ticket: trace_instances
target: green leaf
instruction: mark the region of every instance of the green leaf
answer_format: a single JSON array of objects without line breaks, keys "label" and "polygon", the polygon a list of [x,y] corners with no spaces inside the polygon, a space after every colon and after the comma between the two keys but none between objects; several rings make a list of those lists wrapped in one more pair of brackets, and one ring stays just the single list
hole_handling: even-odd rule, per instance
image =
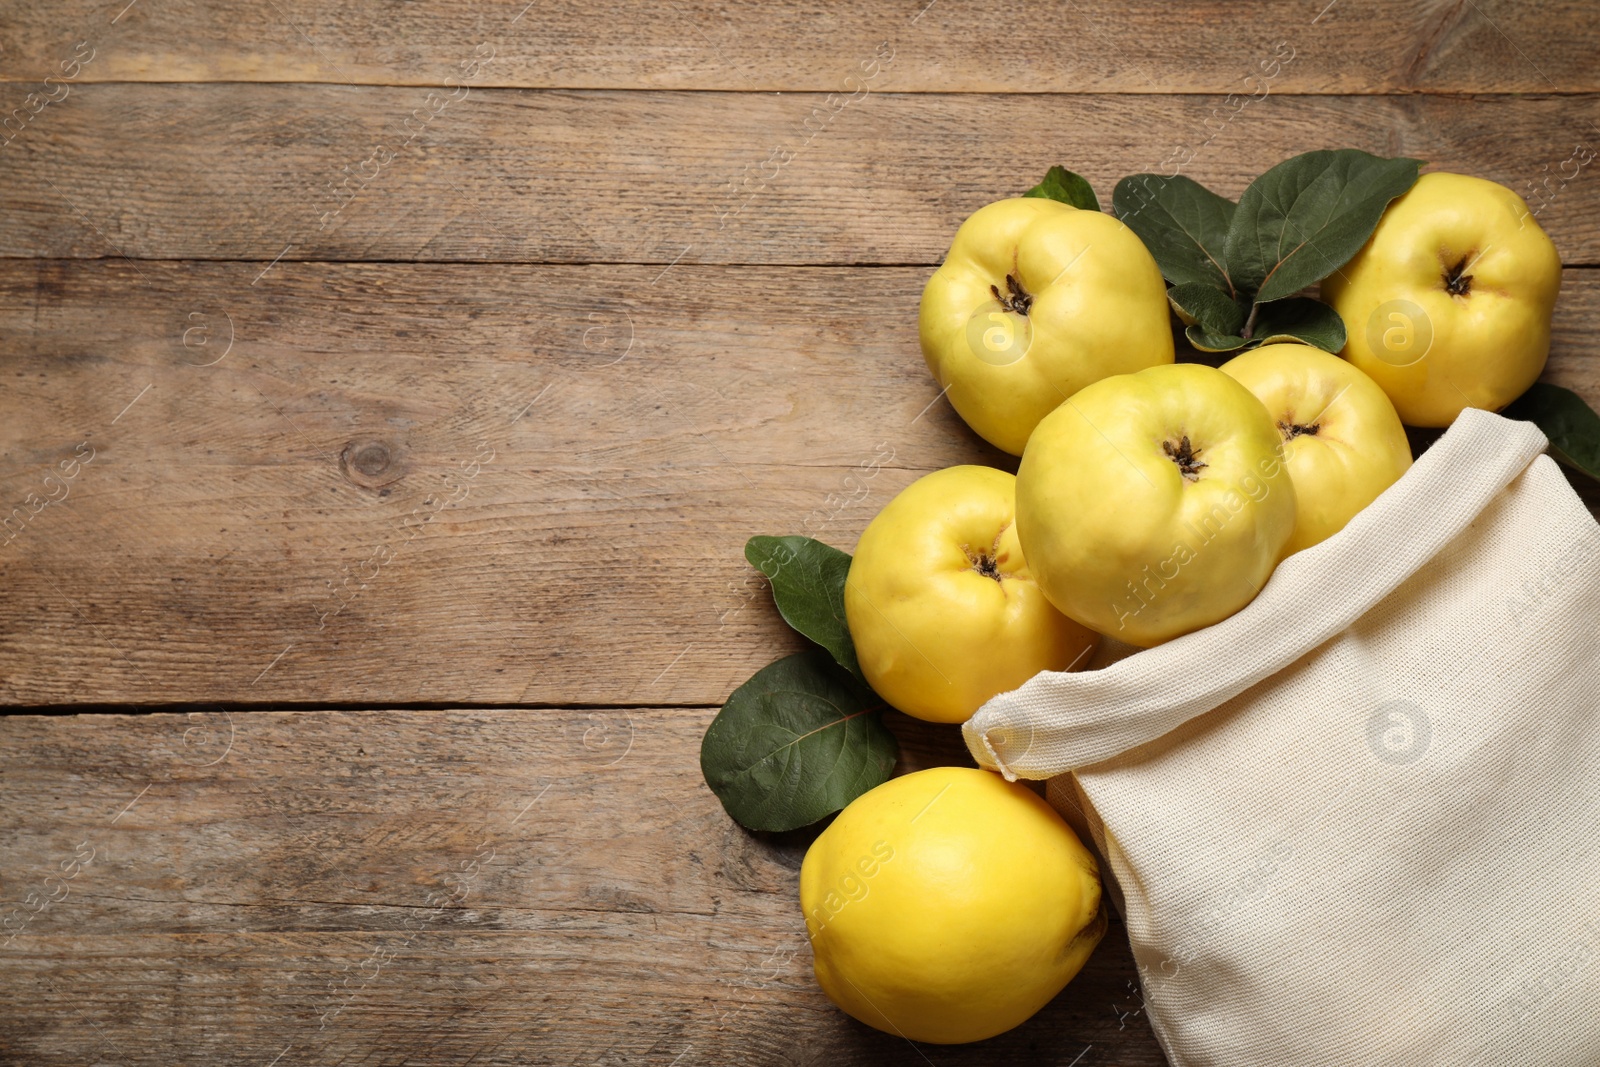
[{"label": "green leaf", "polygon": [[1600,481],[1600,416],[1577,394],[1568,389],[1544,383],[1536,383],[1501,413],[1506,417],[1534,422],[1550,441],[1550,454],[1560,462]]},{"label": "green leaf", "polygon": [[1042,181],[1022,195],[1029,197],[1049,198],[1084,210],[1100,211],[1100,205],[1090,183],[1079,175],[1058,165],[1050,168]]},{"label": "green leaf", "polygon": [[745,558],[769,579],[776,605],[785,622],[804,636],[829,651],[839,664],[864,680],[847,626],[844,605],[844,588],[852,556],[808,537],[793,535],[783,537],[753,536],[745,547]]},{"label": "green leaf", "polygon": [[1344,265],[1365,244],[1390,201],[1407,191],[1415,183],[1422,161],[1406,158],[1382,158],[1354,149],[1313,151],[1284,161],[1257,178],[1241,197],[1226,237],[1225,255],[1238,286],[1254,292],[1259,302],[1286,298],[1325,277]]},{"label": "green leaf", "polygon": [[890,777],[899,745],[882,721],[883,702],[867,687],[834,663],[823,650],[813,649],[778,660],[761,670],[734,692],[708,728],[701,747],[701,768],[706,782],[735,821],[752,830],[783,831],[806,826],[830,814]]},{"label": "green leaf", "polygon": [[1293,297],[1257,305],[1250,339],[1253,345],[1286,342],[1306,343],[1336,355],[1345,345],[1346,331],[1342,318],[1334,309],[1318,300],[1306,297]]},{"label": "green leaf", "polygon": [[1242,336],[1225,334],[1212,334],[1201,325],[1197,324],[1187,327],[1185,334],[1190,344],[1199,351],[1215,353],[1236,351],[1246,346],[1249,342]]},{"label": "green leaf", "polygon": [[1170,288],[1167,294],[1169,302],[1186,322],[1203,327],[1204,332],[1210,335],[1219,336],[1238,334],[1245,321],[1245,311],[1223,291],[1203,283],[1186,283]]},{"label": "green leaf", "polygon": [[1184,176],[1165,177],[1153,174],[1135,174],[1120,180],[1113,193],[1113,212],[1140,237],[1156,261],[1164,277],[1173,285],[1206,284],[1231,296],[1240,295],[1224,256],[1226,239],[1236,208],[1230,201]]}]

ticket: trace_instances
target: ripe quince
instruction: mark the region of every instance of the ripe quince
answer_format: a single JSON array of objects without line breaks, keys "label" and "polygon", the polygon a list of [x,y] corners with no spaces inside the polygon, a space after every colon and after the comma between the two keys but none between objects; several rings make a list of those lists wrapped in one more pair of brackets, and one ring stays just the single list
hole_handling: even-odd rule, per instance
[{"label": "ripe quince", "polygon": [[1553,305],[1561,282],[1560,255],[1519,196],[1497,183],[1465,174],[1428,173],[1388,207],[1370,239],[1351,261],[1322,283],[1322,295],[1342,316],[1348,336],[1343,356],[1384,388],[1405,424],[1422,427],[1447,427],[1466,406],[1497,411],[1516,399],[1539,377],[1548,356]]},{"label": "ripe quince", "polygon": [[1285,556],[1321,542],[1338,531],[1409,469],[1413,459],[1403,425],[1386,393],[1368,376],[1349,362],[1304,344],[1269,344],[1239,356],[1220,367],[1264,403],[1283,441],[1283,459],[1295,488],[1298,520],[1284,552]]},{"label": "ripe quince", "polygon": [[1023,456],[1017,477],[1017,531],[1034,576],[1052,604],[1086,627],[1131,644],[1148,647],[1222,620],[1250,602],[1273,571],[1296,525],[1296,489],[1279,455],[1280,435],[1264,404],[1234,378],[1206,365],[1177,364],[1104,379],[1080,391],[1040,422]]},{"label": "ripe quince", "polygon": [[931,722],[964,722],[989,698],[1017,687],[1042,670],[1063,670],[1087,657],[1098,637],[1056,611],[1038,588],[1016,537],[1014,475],[992,468],[966,464],[925,475],[902,491],[872,520],[860,539],[844,586],[846,620],[864,676],[874,690],[897,709]]},{"label": "ripe quince", "polygon": [[919,1042],[954,1043],[982,1040],[1019,1025],[1051,1000],[1082,968],[1107,928],[1096,861],[1060,815],[1027,786],[972,767],[937,767],[893,779],[852,801],[810,847],[800,870],[800,899],[814,956],[815,975],[826,994],[848,1014],[887,1033]]},{"label": "ripe quince", "polygon": [[1165,287],[1159,268],[1139,238],[1113,216],[1043,198],[1006,198],[979,209],[959,227],[945,260],[925,286],[918,327],[925,361],[955,409],[975,432],[1000,449],[1019,456],[1038,421],[1081,388],[1106,377],[1173,362],[1174,352]]}]

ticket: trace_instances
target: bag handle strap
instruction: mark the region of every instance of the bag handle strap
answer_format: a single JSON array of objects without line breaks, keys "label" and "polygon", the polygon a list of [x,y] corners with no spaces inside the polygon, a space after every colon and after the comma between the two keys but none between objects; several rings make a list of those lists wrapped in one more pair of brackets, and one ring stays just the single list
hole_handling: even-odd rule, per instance
[{"label": "bag handle strap", "polygon": [[[1532,423],[1509,420],[1482,410],[1465,409],[1449,430],[1392,486],[1334,536],[1283,561],[1254,601],[1226,620],[1126,658],[1096,672],[1042,672],[1019,689],[990,699],[962,728],[974,759],[1008,778],[1043,779],[1098,763],[1157,739],[1195,717],[1208,712],[1344,631],[1454,540],[1547,447],[1546,438]],[[1301,591],[1333,575],[1343,592],[1335,603],[1306,612]],[[1227,654],[1240,648],[1252,650],[1249,656]]]}]

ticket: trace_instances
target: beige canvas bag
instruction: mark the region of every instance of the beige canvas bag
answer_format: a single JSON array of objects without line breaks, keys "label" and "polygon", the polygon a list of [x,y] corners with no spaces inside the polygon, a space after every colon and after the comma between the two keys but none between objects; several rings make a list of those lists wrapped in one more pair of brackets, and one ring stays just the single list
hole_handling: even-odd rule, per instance
[{"label": "beige canvas bag", "polygon": [[1329,541],[1284,560],[1254,603],[1220,624],[1084,673],[1046,673],[985,705],[963,728],[975,758],[1010,777],[1052,778],[1051,799],[1068,811],[1081,805],[1126,919],[1148,1016],[1174,1067],[1336,1067],[1340,1065],[1596,1067],[1600,1053],[1600,530],[1528,424],[1469,409],[1402,479]]}]

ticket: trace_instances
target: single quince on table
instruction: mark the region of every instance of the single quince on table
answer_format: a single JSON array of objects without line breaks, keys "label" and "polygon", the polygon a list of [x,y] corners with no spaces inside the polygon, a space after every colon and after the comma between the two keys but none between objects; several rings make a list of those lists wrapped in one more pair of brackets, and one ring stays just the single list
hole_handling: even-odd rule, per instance
[{"label": "single quince on table", "polygon": [[1003,451],[1020,456],[1035,426],[1066,398],[1099,379],[1174,361],[1174,350],[1165,285],[1156,263],[1137,235],[1112,216],[1035,196],[1002,200],[979,209],[960,226],[946,257],[924,288],[919,319],[920,342],[926,363],[956,410],[975,432]]}]

